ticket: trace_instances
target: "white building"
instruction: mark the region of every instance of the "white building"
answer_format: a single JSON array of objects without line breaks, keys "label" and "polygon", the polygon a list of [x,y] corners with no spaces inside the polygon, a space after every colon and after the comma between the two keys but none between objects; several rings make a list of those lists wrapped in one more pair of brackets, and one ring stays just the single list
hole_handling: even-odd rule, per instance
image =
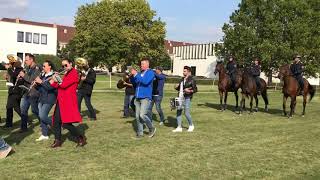
[{"label": "white building", "polygon": [[173,75],[177,75],[182,76],[184,66],[190,66],[192,70],[192,74],[196,76],[203,76],[209,78],[213,78],[215,77],[214,72],[217,60],[217,58],[215,55],[214,48],[214,44],[210,43],[208,44],[198,44],[188,45],[173,47],[173,55],[171,55],[173,62]]},{"label": "white building", "polygon": [[40,23],[36,22],[27,21],[15,19],[4,18],[0,20],[0,27],[1,31],[0,36],[0,61],[7,61],[6,55],[10,54],[14,54],[18,56],[23,60],[26,54],[30,53],[35,54],[47,54],[56,55],[57,51],[57,26],[53,24]]}]

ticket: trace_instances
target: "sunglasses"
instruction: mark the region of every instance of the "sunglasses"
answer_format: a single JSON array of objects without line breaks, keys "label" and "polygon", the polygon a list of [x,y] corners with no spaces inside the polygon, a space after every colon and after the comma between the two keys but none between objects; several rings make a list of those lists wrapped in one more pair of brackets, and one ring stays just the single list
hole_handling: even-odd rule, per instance
[{"label": "sunglasses", "polygon": [[65,67],[69,67],[67,66],[69,65],[65,64],[61,66],[64,68]]}]

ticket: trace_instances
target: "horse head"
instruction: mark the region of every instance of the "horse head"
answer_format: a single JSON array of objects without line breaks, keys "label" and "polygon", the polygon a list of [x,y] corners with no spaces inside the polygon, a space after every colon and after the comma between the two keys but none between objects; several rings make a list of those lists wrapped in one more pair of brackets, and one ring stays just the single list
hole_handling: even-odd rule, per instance
[{"label": "horse head", "polygon": [[215,75],[219,72],[220,74],[221,72],[224,68],[223,62],[221,61],[217,61],[217,62],[214,73]]},{"label": "horse head", "polygon": [[280,67],[279,68],[278,78],[281,79],[282,79],[286,76],[289,76],[291,73],[290,69],[290,65],[288,64],[284,64],[286,65],[283,65]]}]

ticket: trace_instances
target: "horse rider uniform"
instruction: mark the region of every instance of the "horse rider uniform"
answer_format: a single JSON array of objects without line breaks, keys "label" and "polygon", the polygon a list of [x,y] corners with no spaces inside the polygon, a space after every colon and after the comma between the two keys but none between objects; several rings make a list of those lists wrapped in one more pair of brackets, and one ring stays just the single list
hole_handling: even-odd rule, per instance
[{"label": "horse rider uniform", "polygon": [[261,74],[261,65],[257,64],[259,65],[253,64],[251,67],[251,71],[252,75],[255,80],[257,87],[257,91],[259,95],[261,91],[260,72]]},{"label": "horse rider uniform", "polygon": [[303,70],[303,66],[300,60],[301,57],[302,56],[295,56],[294,60],[295,59],[298,58],[299,60],[297,61],[295,61],[291,64],[290,69],[293,75],[298,82],[300,89],[300,94],[303,94],[304,82],[302,75]]},{"label": "horse rider uniform", "polygon": [[237,65],[234,59],[232,61],[228,61],[226,68],[227,69],[227,73],[229,76],[231,80],[231,84],[232,82],[231,86],[234,90],[235,86],[236,76],[236,71]]}]

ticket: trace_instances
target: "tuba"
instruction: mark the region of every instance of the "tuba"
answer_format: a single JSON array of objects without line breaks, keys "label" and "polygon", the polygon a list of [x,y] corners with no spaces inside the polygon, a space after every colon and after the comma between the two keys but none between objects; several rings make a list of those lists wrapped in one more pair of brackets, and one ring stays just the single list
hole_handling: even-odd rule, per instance
[{"label": "tuba", "polygon": [[81,79],[81,77],[86,77],[88,73],[88,69],[89,67],[87,59],[79,57],[80,58],[76,58],[75,61],[75,67],[78,71],[80,80],[79,81],[79,86],[77,87],[81,87],[83,82]]},{"label": "tuba", "polygon": [[[4,62],[0,63],[4,66],[5,65],[10,65],[8,66],[13,67],[16,65],[14,64],[21,66],[21,62],[22,62],[21,58],[15,55],[11,54],[7,55],[7,59],[10,61],[8,63]],[[11,81],[12,77],[10,77],[9,73],[6,73],[5,75],[5,79],[6,79],[8,83],[7,86],[14,86],[10,83],[12,83]]]}]

